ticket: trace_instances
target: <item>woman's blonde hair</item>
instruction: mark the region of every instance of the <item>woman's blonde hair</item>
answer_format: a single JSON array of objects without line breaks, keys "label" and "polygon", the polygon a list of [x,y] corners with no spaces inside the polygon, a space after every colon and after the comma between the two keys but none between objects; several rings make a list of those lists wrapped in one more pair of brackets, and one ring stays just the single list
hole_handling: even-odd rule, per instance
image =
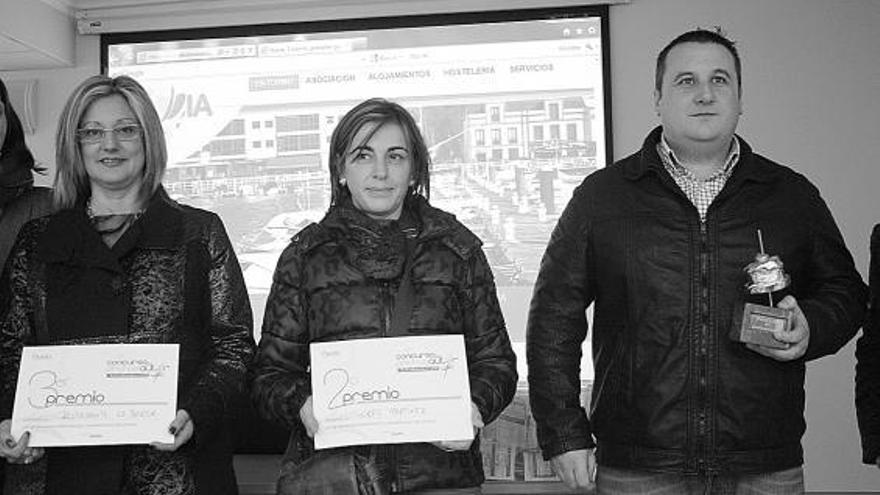
[{"label": "woman's blonde hair", "polygon": [[130,107],[143,131],[142,137],[145,153],[145,160],[140,198],[145,203],[159,187],[163,178],[167,160],[167,149],[160,118],[147,92],[135,79],[125,75],[112,78],[102,75],[96,75],[84,80],[70,95],[61,114],[56,135],[56,173],[54,183],[55,204],[59,209],[68,208],[85,202],[91,195],[91,186],[83,160],[77,134],[84,114],[95,101],[108,96],[117,95],[123,97]]}]

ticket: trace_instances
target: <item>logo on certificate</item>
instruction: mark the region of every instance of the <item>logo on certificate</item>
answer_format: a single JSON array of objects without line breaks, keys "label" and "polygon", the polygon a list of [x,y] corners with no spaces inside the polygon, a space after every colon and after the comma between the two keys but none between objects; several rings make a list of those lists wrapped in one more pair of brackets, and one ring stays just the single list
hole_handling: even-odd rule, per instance
[{"label": "logo on certificate", "polygon": [[402,352],[395,355],[397,371],[402,373],[436,372],[438,371],[447,372],[455,366],[459,358],[432,352]]},{"label": "logo on certificate", "polygon": [[107,379],[133,379],[137,380],[145,378],[157,379],[167,374],[171,366],[169,363],[156,362],[146,358],[138,358],[134,359],[107,359],[105,375]]}]

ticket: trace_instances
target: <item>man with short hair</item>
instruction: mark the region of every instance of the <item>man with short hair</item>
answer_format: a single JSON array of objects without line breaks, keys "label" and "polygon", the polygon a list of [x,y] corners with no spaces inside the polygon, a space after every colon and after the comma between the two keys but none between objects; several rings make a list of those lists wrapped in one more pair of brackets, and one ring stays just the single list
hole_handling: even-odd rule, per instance
[{"label": "man with short hair", "polygon": [[[851,339],[860,326],[865,310],[866,289],[829,211],[815,187],[801,175],[758,154],[735,133],[741,107],[741,64],[735,45],[720,32],[697,29],[680,35],[658,54],[654,105],[662,125],[651,131],[640,151],[584,179],[562,214],[547,246],[532,298],[527,333],[530,396],[542,453],[569,487],[587,487],[593,483],[591,450],[596,446],[597,492],[620,494],[740,493],[746,489],[780,494],[803,493],[804,374],[806,362],[833,353]],[[785,296],[776,292],[773,305],[791,312],[790,330],[775,329],[763,345],[739,342],[730,336],[742,318],[749,276],[745,269],[759,252],[778,261],[780,280],[790,280]],[[587,332],[586,309],[594,303],[592,347],[595,374],[589,418],[579,401],[581,348]]]}]

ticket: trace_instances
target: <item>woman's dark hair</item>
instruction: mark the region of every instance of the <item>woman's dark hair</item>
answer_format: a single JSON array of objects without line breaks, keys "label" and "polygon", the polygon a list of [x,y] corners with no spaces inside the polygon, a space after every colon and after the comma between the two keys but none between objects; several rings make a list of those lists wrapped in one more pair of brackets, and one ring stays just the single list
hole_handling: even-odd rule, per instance
[{"label": "woman's dark hair", "polygon": [[0,99],[4,107],[7,124],[6,133],[0,153],[0,158],[13,154],[19,155],[16,161],[19,166],[23,166],[36,171],[44,170],[36,165],[32,154],[27,147],[25,140],[23,127],[19,118],[12,106],[7,89],[2,80],[0,80]]},{"label": "woman's dark hair", "polygon": [[[368,142],[376,131],[384,125],[390,123],[399,125],[409,148],[412,167],[412,179],[413,183],[408,194],[429,198],[429,179],[430,159],[428,150],[417,124],[411,114],[399,104],[382,98],[373,98],[360,103],[349,111],[342,117],[331,135],[329,166],[331,189],[331,205],[339,204],[340,200],[351,195],[346,186],[339,182],[344,170],[346,156],[349,151]],[[361,143],[352,143],[358,132],[366,125],[372,123],[377,124]]]}]

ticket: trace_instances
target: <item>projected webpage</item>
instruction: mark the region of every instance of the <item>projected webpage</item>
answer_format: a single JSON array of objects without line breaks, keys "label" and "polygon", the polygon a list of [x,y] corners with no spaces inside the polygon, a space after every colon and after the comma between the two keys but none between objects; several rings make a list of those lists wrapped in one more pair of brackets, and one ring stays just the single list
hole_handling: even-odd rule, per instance
[{"label": "projected webpage", "polygon": [[[602,43],[599,17],[585,16],[578,18],[353,31],[122,44],[107,44],[108,74],[131,74],[148,89],[162,118],[170,154],[165,186],[174,199],[217,212],[223,218],[240,260],[254,307],[257,340],[276,261],[291,237],[310,222],[319,221],[329,206],[328,148],[330,135],[341,115],[363,99],[380,95],[407,106],[421,127],[433,159],[431,203],[454,214],[480,236],[493,270],[508,328],[519,358],[521,378],[526,379],[524,343],[528,306],[539,263],[551,231],[574,186],[606,162]],[[592,365],[586,348],[582,377],[592,379]]]}]

